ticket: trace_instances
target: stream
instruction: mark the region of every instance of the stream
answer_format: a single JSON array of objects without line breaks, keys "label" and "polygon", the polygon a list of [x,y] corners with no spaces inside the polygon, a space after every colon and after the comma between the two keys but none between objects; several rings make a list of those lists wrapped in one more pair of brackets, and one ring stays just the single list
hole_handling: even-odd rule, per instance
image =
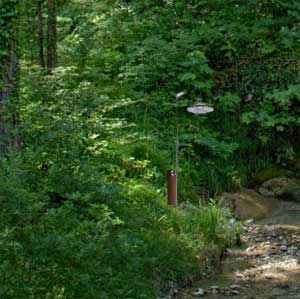
[{"label": "stream", "polygon": [[242,245],[241,247],[233,249],[227,251],[222,262],[221,268],[218,274],[214,275],[213,279],[202,280],[194,284],[192,288],[173,295],[173,298],[180,298],[184,299],[195,298],[217,299],[222,298],[251,299],[274,299],[278,298],[293,299],[300,298],[300,204],[292,202],[281,202],[278,208],[265,218],[256,222],[250,220],[243,222]]}]

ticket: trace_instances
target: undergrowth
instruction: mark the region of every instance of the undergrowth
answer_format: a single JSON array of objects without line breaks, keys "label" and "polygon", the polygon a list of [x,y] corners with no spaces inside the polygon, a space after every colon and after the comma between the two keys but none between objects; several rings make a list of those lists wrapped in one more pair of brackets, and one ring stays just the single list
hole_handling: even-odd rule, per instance
[{"label": "undergrowth", "polygon": [[123,186],[110,186],[103,184],[95,185],[87,190],[83,187],[68,195],[61,202],[55,202],[45,193],[32,191],[30,187],[30,175],[19,169],[12,170],[10,165],[9,172],[1,173],[0,188],[1,218],[0,253],[2,262],[0,266],[0,298],[51,298],[55,299],[72,298],[156,298],[160,289],[167,286],[170,281],[179,281],[184,277],[197,277],[201,270],[197,258],[210,242],[217,245],[220,250],[234,243],[235,239],[234,234],[235,228],[227,224],[227,215],[213,202],[203,208],[191,207],[187,209],[171,209],[165,203],[165,198],[149,185],[138,185],[131,182]]}]

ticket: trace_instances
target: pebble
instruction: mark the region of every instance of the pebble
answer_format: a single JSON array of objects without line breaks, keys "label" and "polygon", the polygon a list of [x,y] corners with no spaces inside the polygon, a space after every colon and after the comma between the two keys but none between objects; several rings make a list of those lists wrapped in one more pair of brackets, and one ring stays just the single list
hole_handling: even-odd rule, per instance
[{"label": "pebble", "polygon": [[198,288],[197,290],[193,292],[193,296],[197,297],[201,297],[204,296],[205,292],[202,288]]},{"label": "pebble", "polygon": [[241,273],[237,273],[234,275],[238,278],[243,278],[245,276]]},{"label": "pebble", "polygon": [[269,280],[274,279],[273,275],[269,274],[266,274],[265,277],[265,279]]},{"label": "pebble", "polygon": [[286,245],[282,245],[282,247],[281,245],[279,249],[282,251],[287,251],[288,249]]},{"label": "pebble", "polygon": [[254,223],[254,219],[249,219],[244,222],[245,224],[250,225]]},{"label": "pebble", "polygon": [[220,290],[219,286],[211,286],[208,290],[209,293],[216,294],[220,292]]},{"label": "pebble", "polygon": [[239,295],[239,291],[235,290],[232,290],[231,293],[231,295]]},{"label": "pebble", "polygon": [[244,251],[247,253],[252,251],[256,248],[255,245],[250,247],[249,247]]}]

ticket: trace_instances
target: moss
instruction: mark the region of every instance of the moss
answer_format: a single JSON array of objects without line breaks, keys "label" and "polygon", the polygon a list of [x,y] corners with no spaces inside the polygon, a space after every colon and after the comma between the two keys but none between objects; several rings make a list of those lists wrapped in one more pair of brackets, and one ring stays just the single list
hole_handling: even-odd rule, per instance
[{"label": "moss", "polygon": [[260,185],[266,181],[270,180],[270,179],[278,177],[289,176],[291,175],[291,171],[285,168],[278,166],[275,165],[268,168],[262,170],[255,173],[250,180],[251,184],[254,185]]}]

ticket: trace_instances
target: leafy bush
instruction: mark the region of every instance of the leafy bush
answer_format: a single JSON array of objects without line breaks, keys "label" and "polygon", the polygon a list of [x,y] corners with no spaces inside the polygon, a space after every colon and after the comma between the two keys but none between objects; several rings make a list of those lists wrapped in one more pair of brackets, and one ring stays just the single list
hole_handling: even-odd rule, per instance
[{"label": "leafy bush", "polygon": [[[187,275],[197,275],[196,255],[200,252],[204,242],[215,242],[224,246],[227,242],[226,234],[229,234],[230,228],[223,226],[224,216],[213,204],[204,210],[196,209],[193,214],[169,209],[164,203],[163,199],[149,186],[127,186],[122,193],[105,193],[105,189],[87,193],[77,193],[55,208],[48,197],[26,190],[22,183],[8,181],[1,177],[0,189],[1,209],[0,216],[1,220],[0,251],[1,261],[0,290],[1,298],[77,298],[156,298],[157,292],[171,280],[176,281]],[[206,221],[198,222],[207,212],[212,216]],[[221,234],[225,237],[223,242],[219,243]],[[197,219],[191,216],[198,214]]]}]

